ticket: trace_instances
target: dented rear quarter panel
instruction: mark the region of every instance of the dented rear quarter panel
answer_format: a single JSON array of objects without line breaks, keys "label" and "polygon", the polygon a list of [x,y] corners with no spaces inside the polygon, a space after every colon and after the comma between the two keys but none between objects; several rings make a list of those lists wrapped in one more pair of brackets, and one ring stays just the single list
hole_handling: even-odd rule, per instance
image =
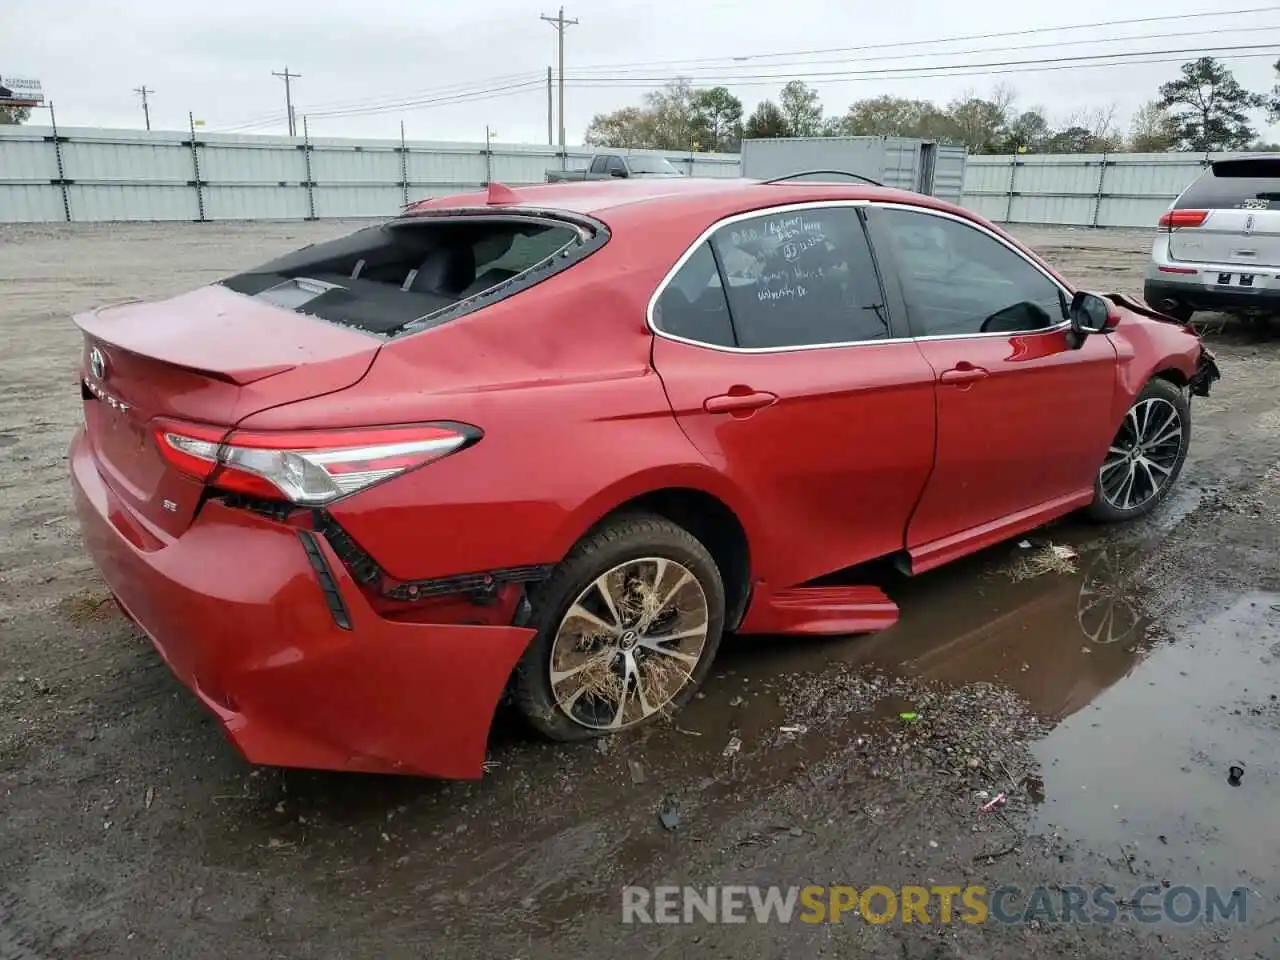
[{"label": "dented rear quarter panel", "polygon": [[580,265],[484,310],[385,344],[359,388],[280,407],[244,420],[245,429],[288,429],[453,420],[478,426],[485,436],[472,447],[333,504],[328,511],[389,574],[400,579],[423,579],[511,566],[558,562],[592,525],[622,503],[655,490],[676,487],[696,489],[719,498],[736,513],[750,534],[756,522],[748,501],[728,477],[712,468],[677,426],[660,379],[650,366],[651,338],[643,315],[649,296],[670,263],[615,239]]}]

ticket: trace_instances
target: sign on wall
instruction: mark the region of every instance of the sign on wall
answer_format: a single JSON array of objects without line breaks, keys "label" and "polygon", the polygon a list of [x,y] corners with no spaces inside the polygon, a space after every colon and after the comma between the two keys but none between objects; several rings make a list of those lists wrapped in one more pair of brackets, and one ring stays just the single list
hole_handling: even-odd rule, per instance
[{"label": "sign on wall", "polygon": [[38,107],[44,105],[44,97],[41,82],[37,79],[0,75],[0,106]]}]

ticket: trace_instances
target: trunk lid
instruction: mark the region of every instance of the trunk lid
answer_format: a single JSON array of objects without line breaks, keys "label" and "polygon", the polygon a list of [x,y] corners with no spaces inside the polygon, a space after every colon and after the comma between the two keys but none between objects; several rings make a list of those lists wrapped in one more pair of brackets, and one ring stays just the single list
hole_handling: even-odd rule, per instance
[{"label": "trunk lid", "polygon": [[1170,254],[1179,261],[1234,266],[1248,273],[1251,267],[1268,268],[1280,267],[1280,209],[1211,209],[1201,227],[1175,228],[1170,235]]},{"label": "trunk lid", "polygon": [[154,432],[158,418],[174,418],[230,428],[249,415],[271,407],[344,389],[362,379],[380,348],[380,339],[250,299],[217,284],[163,301],[127,303],[91,311],[73,318],[84,336],[80,373],[86,430],[105,481],[140,516],[169,535],[177,536],[193,521],[203,486],[171,469],[157,448]]}]

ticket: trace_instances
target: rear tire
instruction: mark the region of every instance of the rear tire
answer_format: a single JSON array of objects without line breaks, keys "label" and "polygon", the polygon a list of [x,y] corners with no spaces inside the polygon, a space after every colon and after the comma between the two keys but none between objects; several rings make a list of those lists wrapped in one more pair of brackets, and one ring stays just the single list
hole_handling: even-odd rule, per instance
[{"label": "rear tire", "polygon": [[1168,494],[1178,479],[1188,452],[1191,428],[1190,403],[1186,392],[1167,380],[1153,379],[1146,384],[1127,412],[1095,479],[1094,500],[1086,510],[1091,517],[1102,522],[1116,522],[1138,518],[1151,512]]},{"label": "rear tire", "polygon": [[1188,323],[1194,315],[1195,311],[1192,307],[1179,303],[1175,303],[1170,306],[1170,308],[1164,311],[1167,315],[1183,323]]},{"label": "rear tire", "polygon": [[535,637],[515,669],[514,701],[533,727],[550,739],[565,741],[591,739],[634,727],[679,710],[693,695],[710,669],[724,629],[725,599],[721,575],[707,548],[687,531],[663,517],[637,513],[609,521],[579,541],[549,579],[530,592]]}]

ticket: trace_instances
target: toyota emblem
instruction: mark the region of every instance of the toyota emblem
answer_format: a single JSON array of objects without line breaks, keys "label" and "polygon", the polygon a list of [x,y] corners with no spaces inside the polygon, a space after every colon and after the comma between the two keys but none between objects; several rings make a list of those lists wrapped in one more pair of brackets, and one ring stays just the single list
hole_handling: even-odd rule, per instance
[{"label": "toyota emblem", "polygon": [[106,364],[105,359],[101,351],[95,347],[90,351],[90,368],[93,375],[96,379],[101,380],[105,377]]}]

